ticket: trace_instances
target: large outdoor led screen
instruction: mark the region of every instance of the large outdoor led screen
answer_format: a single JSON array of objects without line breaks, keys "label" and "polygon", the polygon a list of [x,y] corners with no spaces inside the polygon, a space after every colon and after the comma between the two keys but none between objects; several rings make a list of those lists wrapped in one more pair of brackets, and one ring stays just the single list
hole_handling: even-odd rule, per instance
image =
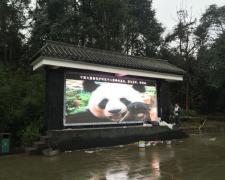
[{"label": "large outdoor led screen", "polygon": [[67,73],[65,77],[64,111],[64,126],[80,125],[107,124],[129,123],[133,123],[140,122],[150,119],[154,120],[157,115],[157,94],[155,81],[124,76],[110,76],[95,74],[87,74],[81,73],[77,74],[73,73]]}]

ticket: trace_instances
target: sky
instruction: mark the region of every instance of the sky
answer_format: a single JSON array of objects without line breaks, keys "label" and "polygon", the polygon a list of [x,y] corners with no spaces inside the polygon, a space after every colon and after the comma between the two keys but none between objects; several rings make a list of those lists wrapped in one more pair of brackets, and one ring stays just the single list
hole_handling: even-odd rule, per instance
[{"label": "sky", "polygon": [[153,7],[156,11],[156,17],[163,25],[166,29],[166,31],[167,33],[172,31],[173,28],[177,21],[176,14],[177,10],[181,9],[179,8],[185,9],[189,12],[188,13],[192,15],[193,19],[195,18],[199,19],[201,16],[209,6],[209,5],[214,4],[221,6],[225,5],[225,0],[153,0]]}]

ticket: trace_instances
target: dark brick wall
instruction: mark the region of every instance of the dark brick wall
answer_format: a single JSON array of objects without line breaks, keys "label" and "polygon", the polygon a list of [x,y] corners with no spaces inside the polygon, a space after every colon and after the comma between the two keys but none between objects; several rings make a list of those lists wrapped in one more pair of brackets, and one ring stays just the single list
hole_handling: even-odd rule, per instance
[{"label": "dark brick wall", "polygon": [[62,69],[47,69],[46,72],[46,117],[45,115],[46,121],[46,129],[51,130],[62,129],[63,127],[63,114],[64,108],[63,110],[64,98],[64,70]]},{"label": "dark brick wall", "polygon": [[137,126],[135,127],[127,127],[101,128],[71,129],[55,131],[48,131],[48,134],[51,138],[50,143],[53,147],[62,151],[72,150],[79,149],[96,147],[111,146],[136,142],[140,140],[150,141],[151,140],[166,140],[178,138],[183,138],[188,136],[181,130],[171,130],[166,127],[159,127],[161,126],[151,127]]},{"label": "dark brick wall", "polygon": [[171,101],[170,96],[170,92],[169,83],[163,80],[162,80],[160,84],[160,87],[158,91],[160,95],[159,100],[160,98],[160,104],[161,118],[162,120],[167,122],[169,121],[170,109]]}]

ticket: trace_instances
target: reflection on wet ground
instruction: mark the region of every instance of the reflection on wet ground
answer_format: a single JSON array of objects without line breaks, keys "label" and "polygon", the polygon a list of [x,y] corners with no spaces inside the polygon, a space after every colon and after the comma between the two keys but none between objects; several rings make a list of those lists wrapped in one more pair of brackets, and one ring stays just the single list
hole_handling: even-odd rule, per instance
[{"label": "reflection on wet ground", "polygon": [[191,135],[190,138],[181,140],[160,142],[146,142],[146,148],[138,148],[137,144],[133,144],[107,148],[82,150],[71,152],[66,152],[54,157],[32,156],[21,155],[5,156],[0,157],[0,179],[3,180],[79,180],[87,179],[94,180],[120,180],[133,179],[168,180],[172,179],[177,180],[194,180],[192,179],[201,180],[225,180],[225,136],[224,132],[219,134],[213,134]]}]

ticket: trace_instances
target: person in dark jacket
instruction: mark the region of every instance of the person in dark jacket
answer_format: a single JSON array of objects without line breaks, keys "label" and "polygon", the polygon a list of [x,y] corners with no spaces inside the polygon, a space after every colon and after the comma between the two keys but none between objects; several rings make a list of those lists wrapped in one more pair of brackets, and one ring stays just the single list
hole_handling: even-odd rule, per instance
[{"label": "person in dark jacket", "polygon": [[180,115],[180,108],[178,103],[176,103],[174,109],[174,118],[176,126],[176,127],[180,127],[181,126]]}]

